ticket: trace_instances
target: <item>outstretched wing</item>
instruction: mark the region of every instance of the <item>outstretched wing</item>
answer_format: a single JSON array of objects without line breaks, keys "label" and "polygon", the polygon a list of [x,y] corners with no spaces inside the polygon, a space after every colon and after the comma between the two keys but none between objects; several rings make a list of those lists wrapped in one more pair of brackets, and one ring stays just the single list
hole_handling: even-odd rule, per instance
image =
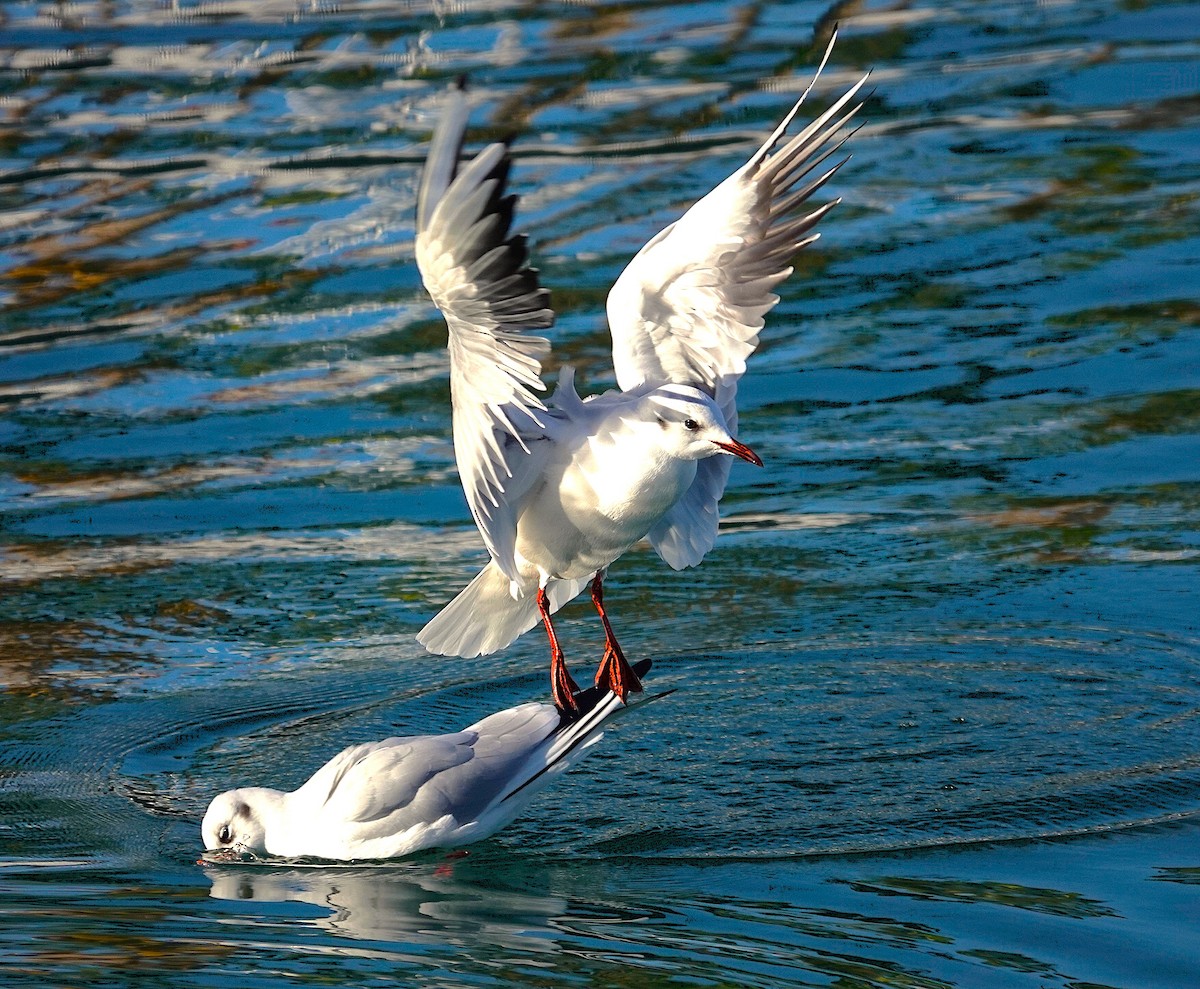
[{"label": "outstretched wing", "polygon": [[[790,261],[798,251],[819,238],[812,230],[838,200],[804,211],[809,200],[848,159],[820,169],[850,135],[842,133],[863,104],[849,105],[867,80],[867,75],[791,139],[785,137],[812,84],[771,136],[745,164],[646,245],[622,273],[609,294],[607,305],[617,383],[625,390],[671,382],[692,384],[709,392],[720,406],[732,434],[737,430],[736,390],[767,314],[780,300],[772,290],[792,273]],[[694,485],[648,536],[664,560],[676,569],[698,563],[715,542],[718,504],[731,466],[725,457],[701,460]],[[813,82],[829,58],[834,36]]]},{"label": "outstretched wing", "polygon": [[527,331],[550,327],[554,320],[547,292],[539,286],[536,269],[529,266],[525,237],[510,234],[516,197],[504,193],[511,160],[505,144],[488,145],[461,171],[457,168],[468,116],[465,95],[456,87],[450,94],[433,139],[419,191],[415,255],[424,284],[448,324],[455,455],[467,500],[490,554],[510,577],[515,576],[512,560],[513,525],[505,494],[513,477],[515,459],[528,451],[527,438],[536,434],[544,406],[537,394],[545,388],[540,376],[550,342]]}]

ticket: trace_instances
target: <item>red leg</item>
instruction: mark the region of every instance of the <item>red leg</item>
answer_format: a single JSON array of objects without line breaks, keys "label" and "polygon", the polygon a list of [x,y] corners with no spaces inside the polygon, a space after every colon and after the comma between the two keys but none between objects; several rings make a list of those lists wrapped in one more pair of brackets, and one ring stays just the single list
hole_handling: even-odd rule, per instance
[{"label": "red leg", "polygon": [[598,571],[592,583],[592,600],[602,622],[606,637],[604,654],[596,675],[596,685],[606,684],[609,690],[625,701],[630,692],[641,692],[643,688],[640,680],[627,661],[616,639],[603,604],[603,593],[602,586],[604,571]]},{"label": "red leg", "polygon": [[538,610],[549,639],[551,650],[551,676],[552,698],[555,705],[564,714],[571,715],[576,713],[578,708],[573,695],[579,689],[567,669],[563,652],[559,644],[551,621],[548,597],[544,588],[540,588],[537,597]]}]

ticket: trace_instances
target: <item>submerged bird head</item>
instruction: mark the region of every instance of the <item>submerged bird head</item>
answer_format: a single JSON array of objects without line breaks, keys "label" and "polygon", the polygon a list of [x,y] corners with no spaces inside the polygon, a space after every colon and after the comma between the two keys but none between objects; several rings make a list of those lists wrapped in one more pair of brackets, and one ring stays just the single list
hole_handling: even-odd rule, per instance
[{"label": "submerged bird head", "polygon": [[646,397],[647,405],[661,431],[661,441],[666,452],[683,460],[699,460],[722,453],[735,456],[761,467],[763,462],[752,450],[732,437],[720,408],[709,395],[694,386],[666,385],[649,392]]},{"label": "submerged bird head", "polygon": [[206,850],[233,854],[266,853],[266,816],[269,808],[284,796],[278,791],[262,788],[241,788],[223,793],[213,799],[206,812],[202,824],[202,837]]}]

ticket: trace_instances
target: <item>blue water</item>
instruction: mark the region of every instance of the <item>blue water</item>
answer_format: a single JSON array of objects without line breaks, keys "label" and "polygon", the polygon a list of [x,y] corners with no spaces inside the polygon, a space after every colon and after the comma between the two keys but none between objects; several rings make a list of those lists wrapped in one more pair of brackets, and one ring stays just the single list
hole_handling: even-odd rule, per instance
[{"label": "blue water", "polygon": [[[1047,987],[1190,987],[1200,983],[1200,607],[1200,3],[941,3],[311,4],[7,3],[0,12],[0,983],[16,986],[213,985]],[[843,31],[814,108],[870,67],[874,89],[820,242],[801,256],[740,389],[740,436],[767,461],[763,471],[735,464],[719,544],[700,568],[676,575],[644,548],[613,567],[605,595],[627,652],[656,660],[648,686],[674,694],[620,717],[598,751],[505,831],[457,859],[434,853],[386,866],[198,866],[200,816],[213,794],[241,783],[294,787],[343,745],[398,733],[454,730],[491,711],[547,694],[545,641],[533,633],[502,654],[469,661],[428,657],[413,636],[484,559],[453,470],[443,330],[411,262],[415,189],[441,91],[460,72],[473,81],[472,144],[512,133],[520,218],[556,307],[555,360],[576,363],[589,390],[612,384],[603,298],[631,253],[741,162],[806,85],[833,20]],[[586,676],[601,644],[588,604],[562,613],[567,657]]]}]

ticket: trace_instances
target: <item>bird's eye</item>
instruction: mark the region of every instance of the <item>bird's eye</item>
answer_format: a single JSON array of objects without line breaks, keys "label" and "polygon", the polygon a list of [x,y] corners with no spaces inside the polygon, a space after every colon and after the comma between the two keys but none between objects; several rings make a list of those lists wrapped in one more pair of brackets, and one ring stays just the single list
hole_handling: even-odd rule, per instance
[{"label": "bird's eye", "polygon": [[232,840],[232,832],[230,826],[227,824],[221,827],[217,836],[219,842],[223,845],[229,844]]},{"label": "bird's eye", "polygon": [[685,428],[690,431],[698,431],[700,427],[698,423],[693,419],[689,418],[684,421]]}]

